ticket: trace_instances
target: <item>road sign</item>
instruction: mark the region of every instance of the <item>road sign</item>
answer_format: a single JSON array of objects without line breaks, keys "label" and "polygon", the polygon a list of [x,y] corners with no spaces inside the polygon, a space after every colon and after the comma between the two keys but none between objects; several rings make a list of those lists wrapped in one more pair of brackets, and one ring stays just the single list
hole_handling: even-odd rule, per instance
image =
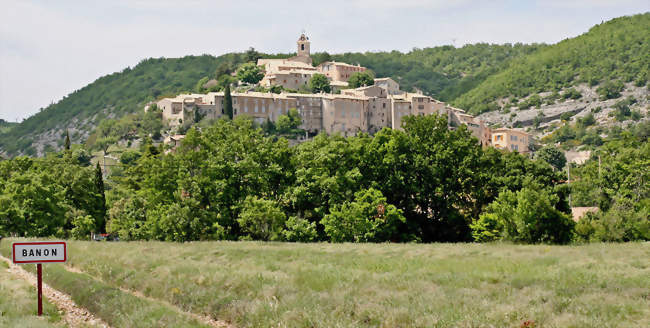
[{"label": "road sign", "polygon": [[65,242],[25,242],[21,243],[13,243],[13,262],[17,264],[39,263],[66,262],[67,258],[66,252],[67,248]]},{"label": "road sign", "polygon": [[20,243],[12,243],[12,256],[14,264],[26,264],[33,263],[37,264],[37,287],[38,309],[38,315],[42,316],[42,263],[47,263],[66,262],[67,258],[67,246],[65,242],[24,242]]}]

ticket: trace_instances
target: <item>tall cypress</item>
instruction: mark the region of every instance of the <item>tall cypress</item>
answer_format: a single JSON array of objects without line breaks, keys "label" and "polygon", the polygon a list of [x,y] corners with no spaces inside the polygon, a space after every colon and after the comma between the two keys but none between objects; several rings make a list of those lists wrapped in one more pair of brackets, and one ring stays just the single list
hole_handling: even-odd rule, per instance
[{"label": "tall cypress", "polygon": [[96,190],[97,196],[97,205],[96,209],[97,217],[97,227],[100,233],[105,232],[106,226],[106,209],[105,190],[102,171],[99,162],[97,162],[95,173],[95,177],[94,182]]},{"label": "tall cypress", "polygon": [[228,83],[225,87],[224,94],[224,105],[223,103],[224,113],[231,119],[233,119],[233,110],[231,93],[229,84]]},{"label": "tall cypress", "polygon": [[64,146],[65,150],[70,150],[71,144],[69,135],[69,131],[67,130],[66,129],[66,134]]}]

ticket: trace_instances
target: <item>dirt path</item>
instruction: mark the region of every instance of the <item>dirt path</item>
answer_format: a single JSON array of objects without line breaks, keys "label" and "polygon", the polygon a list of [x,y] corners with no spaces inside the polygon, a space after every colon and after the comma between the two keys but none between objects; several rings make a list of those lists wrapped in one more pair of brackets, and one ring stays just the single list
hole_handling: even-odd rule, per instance
[{"label": "dirt path", "polygon": [[[51,287],[45,283],[43,283],[43,295],[62,312],[64,313],[63,320],[71,327],[86,327],[91,326],[108,328],[110,326],[87,310],[75,304],[75,303],[70,296]],[[36,286],[37,280],[35,275],[14,264],[9,260],[3,256],[0,256],[0,259],[8,263],[10,273],[29,282],[32,286]]]},{"label": "dirt path", "polygon": [[235,328],[235,326],[227,322],[220,320],[216,320],[210,317],[186,311],[173,304],[166,301],[149,297],[137,291],[135,291],[110,284],[109,284],[97,277],[89,275],[85,272],[77,268],[71,266],[65,265],[64,267],[67,271],[81,274],[85,274],[96,280],[119,289],[124,292],[135,296],[139,298],[145,299],[154,302],[161,303],[179,312],[189,316],[204,324],[208,325],[212,327],[223,328]]}]

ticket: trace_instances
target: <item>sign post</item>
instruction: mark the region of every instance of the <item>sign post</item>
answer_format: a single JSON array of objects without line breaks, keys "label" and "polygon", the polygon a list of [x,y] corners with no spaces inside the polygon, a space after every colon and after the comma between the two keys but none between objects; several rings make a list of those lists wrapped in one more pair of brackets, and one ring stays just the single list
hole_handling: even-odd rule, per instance
[{"label": "sign post", "polygon": [[67,246],[65,242],[25,242],[21,243],[12,243],[12,253],[13,263],[18,264],[24,264],[35,263],[37,266],[37,282],[38,316],[42,316],[42,263],[49,263],[66,262],[67,258]]}]

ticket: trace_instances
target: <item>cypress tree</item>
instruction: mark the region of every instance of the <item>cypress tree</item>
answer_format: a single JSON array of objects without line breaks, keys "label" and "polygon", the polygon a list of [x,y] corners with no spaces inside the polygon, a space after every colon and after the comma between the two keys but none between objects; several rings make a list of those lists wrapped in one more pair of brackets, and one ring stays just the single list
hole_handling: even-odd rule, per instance
[{"label": "cypress tree", "polygon": [[97,217],[97,227],[100,233],[105,232],[106,226],[106,207],[105,190],[102,171],[99,162],[97,162],[95,173],[95,177],[94,182],[96,190],[97,196],[97,205],[96,209]]},{"label": "cypress tree", "polygon": [[70,150],[71,144],[69,136],[69,132],[70,131],[66,130],[66,134],[64,146],[65,150]]},{"label": "cypress tree", "polygon": [[224,94],[224,103],[223,107],[224,109],[224,113],[231,119],[233,119],[233,110],[231,93],[229,84],[228,83],[225,87]]}]

